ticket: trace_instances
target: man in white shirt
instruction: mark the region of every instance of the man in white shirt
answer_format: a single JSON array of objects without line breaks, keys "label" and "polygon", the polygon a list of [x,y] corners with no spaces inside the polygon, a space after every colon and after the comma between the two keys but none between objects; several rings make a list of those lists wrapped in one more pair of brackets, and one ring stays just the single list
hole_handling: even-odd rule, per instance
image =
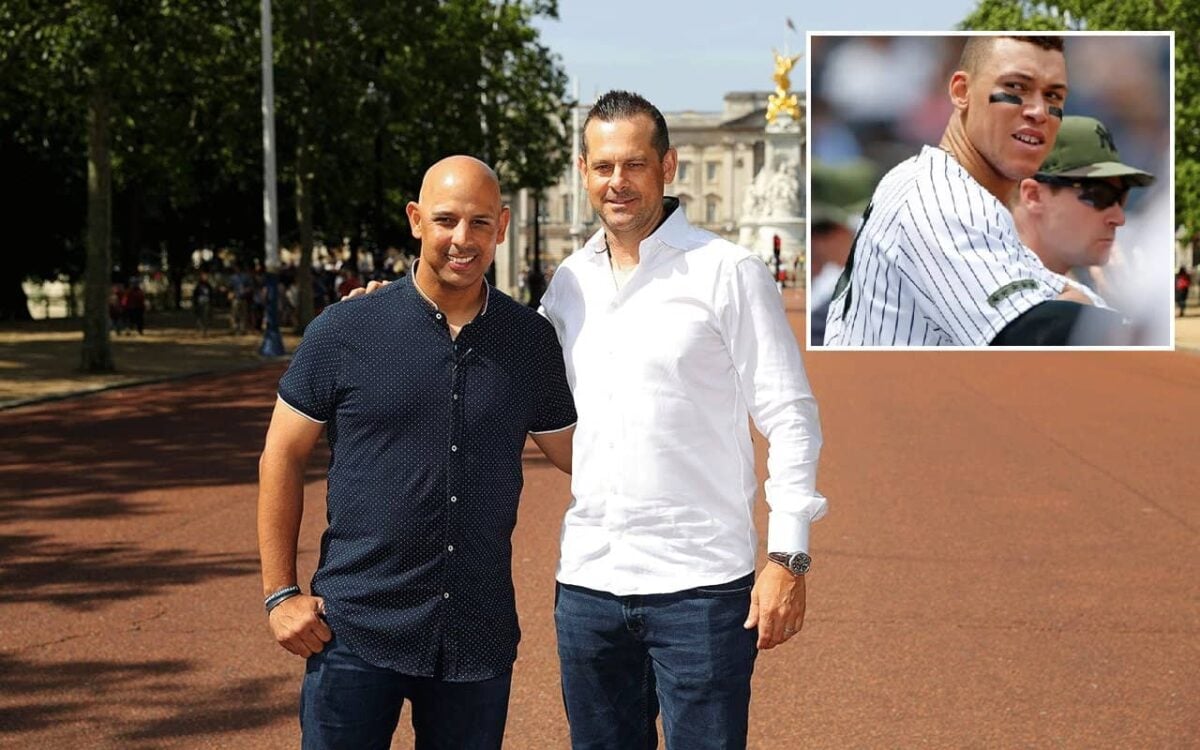
[{"label": "man in white shirt", "polygon": [[[560,338],[579,417],[575,438],[572,501],[564,519],[555,613],[565,701],[574,748],[656,748],[659,709],[669,748],[743,747],[746,741],[751,672],[758,649],[781,645],[801,629],[804,618],[810,523],[825,514],[826,501],[814,488],[821,439],[817,408],[772,276],[763,262],[746,250],[689,224],[676,198],[664,198],[664,185],[674,180],[677,162],[661,112],[638,95],[616,90],[599,98],[586,119],[579,168],[604,228],[559,266],[542,303]],[[749,419],[769,441],[766,497],[770,510],[767,548],[771,560],[756,579],[753,506],[757,492]]]}]

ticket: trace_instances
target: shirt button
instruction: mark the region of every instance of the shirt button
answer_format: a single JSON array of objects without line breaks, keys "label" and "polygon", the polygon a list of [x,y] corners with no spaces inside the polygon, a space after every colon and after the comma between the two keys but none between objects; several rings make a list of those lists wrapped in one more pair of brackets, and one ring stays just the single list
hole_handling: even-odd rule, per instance
[{"label": "shirt button", "polygon": [[457,445],[452,445],[451,448],[452,453],[457,451]]},{"label": "shirt button", "polygon": [[451,502],[457,502],[457,497],[455,496],[451,496],[450,499]]},{"label": "shirt button", "polygon": [[459,399],[459,395],[456,393],[452,395],[452,399],[454,400],[458,400]]},{"label": "shirt button", "polygon": [[445,592],[443,596],[444,596],[444,599],[448,599],[450,598],[450,594],[449,592]]},{"label": "shirt button", "polygon": [[454,550],[454,546],[449,544],[447,548],[449,552],[453,552]]},{"label": "shirt button", "polygon": [[440,313],[435,314],[435,316],[436,319],[441,320],[443,317],[444,316]]}]

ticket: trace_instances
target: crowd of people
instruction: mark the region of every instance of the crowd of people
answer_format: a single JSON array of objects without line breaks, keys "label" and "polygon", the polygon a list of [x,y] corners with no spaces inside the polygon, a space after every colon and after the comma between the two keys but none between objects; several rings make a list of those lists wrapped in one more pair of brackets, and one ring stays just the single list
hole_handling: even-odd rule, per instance
[{"label": "crowd of people", "polygon": [[[221,318],[228,320],[228,330],[236,336],[261,331],[266,323],[268,304],[267,276],[261,261],[257,259],[246,265],[236,262],[227,263],[215,258],[201,264],[189,288],[185,287],[183,297],[191,306],[199,332],[205,337]],[[314,266],[311,278],[315,314],[371,280],[393,280],[407,273],[407,262],[399,255],[375,270],[367,254],[359,264],[346,259]],[[286,263],[278,275],[278,322],[281,327],[293,327],[298,323],[299,291],[296,265]]]},{"label": "crowd of people", "polygon": [[132,277],[126,282],[113,283],[108,302],[108,313],[110,329],[115,335],[132,334],[135,330],[139,335],[144,334],[147,300],[140,277]]}]

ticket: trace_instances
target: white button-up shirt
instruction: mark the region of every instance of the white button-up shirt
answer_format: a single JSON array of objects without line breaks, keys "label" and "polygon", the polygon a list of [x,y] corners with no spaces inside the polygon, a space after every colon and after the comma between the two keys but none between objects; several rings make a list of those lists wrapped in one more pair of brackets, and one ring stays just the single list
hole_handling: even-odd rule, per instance
[{"label": "white button-up shirt", "polygon": [[618,291],[601,230],[561,264],[543,299],[543,310],[559,334],[579,418],[574,438],[572,500],[564,518],[558,581],[621,595],[663,593],[733,580],[754,570],[757,536],[752,511],[758,488],[749,423],[751,418],[769,443],[766,497],[769,509],[768,551],[808,551],[809,524],[824,514],[827,502],[814,488],[821,438],[817,409],[776,285],[764,263],[746,250],[691,225],[678,209],[639,247],[640,265]]}]

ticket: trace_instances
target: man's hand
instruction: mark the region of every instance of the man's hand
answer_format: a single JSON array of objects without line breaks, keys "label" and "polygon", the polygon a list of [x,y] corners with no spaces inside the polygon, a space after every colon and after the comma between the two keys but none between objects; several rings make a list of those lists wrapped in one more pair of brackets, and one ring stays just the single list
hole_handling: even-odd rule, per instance
[{"label": "man's hand", "polygon": [[332,637],[331,631],[324,619],[319,616],[324,612],[323,598],[304,595],[299,595],[287,599],[271,610],[268,616],[269,625],[277,642],[286,650],[301,657],[308,657],[323,650],[324,646]]},{"label": "man's hand", "polygon": [[770,649],[786,641],[801,630],[805,615],[806,593],[804,576],[795,576],[781,565],[768,562],[757,579],[752,590],[749,615],[744,624],[745,629],[758,628],[758,649]]},{"label": "man's hand", "polygon": [[381,281],[375,280],[371,280],[365,288],[359,287],[351,290],[343,299],[351,299],[372,293],[392,283],[385,280]]}]

